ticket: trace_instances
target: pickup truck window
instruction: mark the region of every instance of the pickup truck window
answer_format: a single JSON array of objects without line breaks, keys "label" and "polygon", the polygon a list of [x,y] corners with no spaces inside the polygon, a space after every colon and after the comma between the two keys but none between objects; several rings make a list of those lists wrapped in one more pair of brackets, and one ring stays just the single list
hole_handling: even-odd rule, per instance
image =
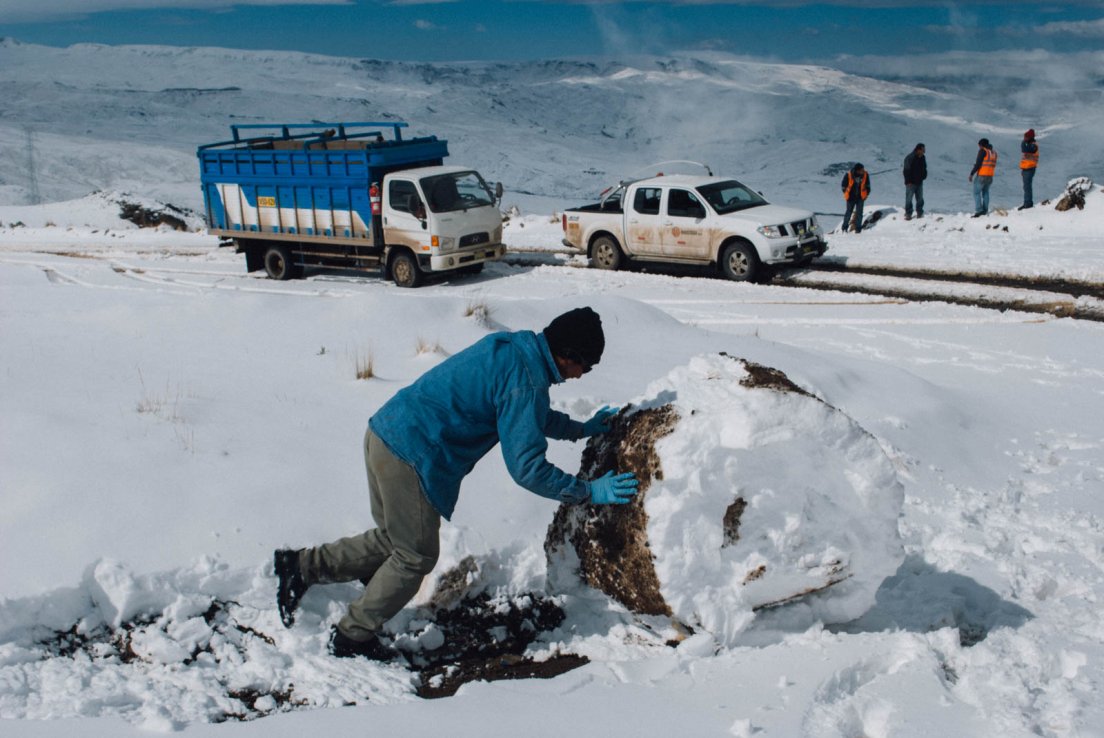
[{"label": "pickup truck window", "polygon": [[706,211],[700,200],[691,191],[679,189],[671,189],[668,196],[667,215],[674,217],[681,217],[702,218],[706,217]]},{"label": "pickup truck window", "polygon": [[633,203],[633,210],[638,213],[645,214],[658,215],[660,211],[661,189],[657,187],[642,187],[636,190]]},{"label": "pickup truck window", "polygon": [[766,200],[749,188],[735,180],[729,180],[707,185],[696,188],[698,192],[720,215],[767,204]]},{"label": "pickup truck window", "polygon": [[420,184],[427,197],[429,209],[436,213],[466,210],[477,207],[488,206],[494,204],[494,195],[479,174],[473,171],[444,174],[421,179]]}]

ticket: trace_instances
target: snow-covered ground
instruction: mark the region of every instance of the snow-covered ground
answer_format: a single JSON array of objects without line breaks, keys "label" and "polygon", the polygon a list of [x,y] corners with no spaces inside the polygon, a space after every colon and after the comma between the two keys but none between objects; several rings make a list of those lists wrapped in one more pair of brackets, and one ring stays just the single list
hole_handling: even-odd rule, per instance
[{"label": "snow-covered ground", "polygon": [[[588,270],[567,254],[560,265],[493,264],[483,274],[405,291],[375,278],[321,274],[282,284],[245,274],[243,260],[201,233],[138,229],[118,219],[114,195],[64,205],[0,210],[0,494],[5,512],[0,521],[0,726],[17,736],[126,736],[177,729],[191,736],[284,736],[370,730],[382,734],[581,735],[882,736],[1095,736],[1104,724],[1104,427],[1104,328],[1101,323],[688,276]],[[727,644],[703,631],[670,648],[671,628],[583,589],[556,593],[567,619],[529,648],[538,660],[560,652],[586,655],[591,663],[553,679],[467,684],[455,697],[427,702],[415,696],[412,674],[401,666],[340,662],[325,655],[326,632],[355,588],[340,586],[313,589],[293,630],[281,628],[273,603],[272,548],[316,543],[370,527],[360,442],[366,420],[389,396],[446,356],[496,329],[538,329],[565,310],[586,303],[602,314],[609,342],[596,371],[553,389],[553,406],[582,418],[603,404],[629,403],[720,350],[777,369],[873,434],[904,488],[903,565],[879,586],[874,606],[850,624],[811,624],[802,604],[762,613]],[[830,258],[854,262],[1101,280],[1102,195],[1094,192],[1085,211],[1011,213],[975,220],[951,212],[908,223],[892,215],[861,235],[831,236]],[[417,601],[424,602],[440,574],[471,555],[483,586],[499,594],[546,592],[544,538],[556,506],[515,487],[495,451],[466,480],[454,520],[443,527],[441,563]],[[506,240],[519,250],[559,248],[559,220],[550,214],[512,220]],[[411,605],[390,626],[414,647],[431,648],[438,637]],[[825,472],[797,454],[778,473],[790,483],[814,489]],[[554,442],[549,456],[566,470],[578,470],[581,444]],[[121,623],[127,640],[83,643],[79,636]],[[788,416],[759,417],[756,427],[785,427]],[[210,724],[231,714],[260,719]],[[355,378],[367,361],[375,377]]]}]

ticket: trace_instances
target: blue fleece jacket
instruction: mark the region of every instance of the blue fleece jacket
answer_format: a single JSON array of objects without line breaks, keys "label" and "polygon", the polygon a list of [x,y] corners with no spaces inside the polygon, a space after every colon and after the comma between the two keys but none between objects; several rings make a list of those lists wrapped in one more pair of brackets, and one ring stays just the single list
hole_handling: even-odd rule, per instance
[{"label": "blue fleece jacket", "polygon": [[395,455],[415,469],[428,500],[445,519],[450,519],[457,501],[461,481],[487,452],[500,442],[507,469],[518,484],[539,495],[563,502],[575,503],[589,499],[589,484],[559,469],[546,460],[547,438],[577,440],[583,436],[583,423],[550,409],[549,386],[562,380],[544,336],[530,331],[494,333],[451,357],[393,396],[368,422],[373,431]]}]

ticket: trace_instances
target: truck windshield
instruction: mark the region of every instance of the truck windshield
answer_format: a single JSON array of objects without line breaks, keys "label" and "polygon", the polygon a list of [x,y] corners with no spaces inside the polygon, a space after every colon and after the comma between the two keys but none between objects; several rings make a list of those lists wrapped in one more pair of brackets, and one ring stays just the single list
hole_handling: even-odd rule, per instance
[{"label": "truck windshield", "polygon": [[494,201],[494,195],[480,175],[474,171],[456,172],[422,178],[420,182],[422,189],[426,196],[429,209],[436,213],[448,212],[492,205]]},{"label": "truck windshield", "polygon": [[766,200],[757,193],[736,180],[728,180],[712,184],[704,185],[696,188],[706,201],[720,214],[725,214],[767,204]]}]

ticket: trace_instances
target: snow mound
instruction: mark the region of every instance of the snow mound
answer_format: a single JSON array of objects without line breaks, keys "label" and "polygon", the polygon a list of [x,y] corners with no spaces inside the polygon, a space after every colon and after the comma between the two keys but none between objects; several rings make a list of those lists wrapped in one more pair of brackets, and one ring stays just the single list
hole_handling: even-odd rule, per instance
[{"label": "snow mound", "polygon": [[133,230],[140,228],[153,228],[183,231],[196,231],[205,226],[203,220],[193,211],[127,192],[115,191],[98,191],[78,199],[34,205],[0,207],[0,225],[33,228],[88,228]]},{"label": "snow mound", "polygon": [[670,616],[692,629],[705,629],[721,644],[732,645],[760,611],[802,599],[811,621],[842,622],[857,618],[873,605],[879,584],[896,571],[904,556],[897,525],[903,504],[903,486],[878,441],[848,416],[794,385],[781,372],[722,354],[698,357],[649,387],[640,403],[621,412],[609,433],[591,440],[583,457],[583,475],[594,479],[612,468],[635,471],[643,484],[635,502],[625,507],[562,506],[546,538],[550,582],[562,587],[579,577],[637,613]]}]

